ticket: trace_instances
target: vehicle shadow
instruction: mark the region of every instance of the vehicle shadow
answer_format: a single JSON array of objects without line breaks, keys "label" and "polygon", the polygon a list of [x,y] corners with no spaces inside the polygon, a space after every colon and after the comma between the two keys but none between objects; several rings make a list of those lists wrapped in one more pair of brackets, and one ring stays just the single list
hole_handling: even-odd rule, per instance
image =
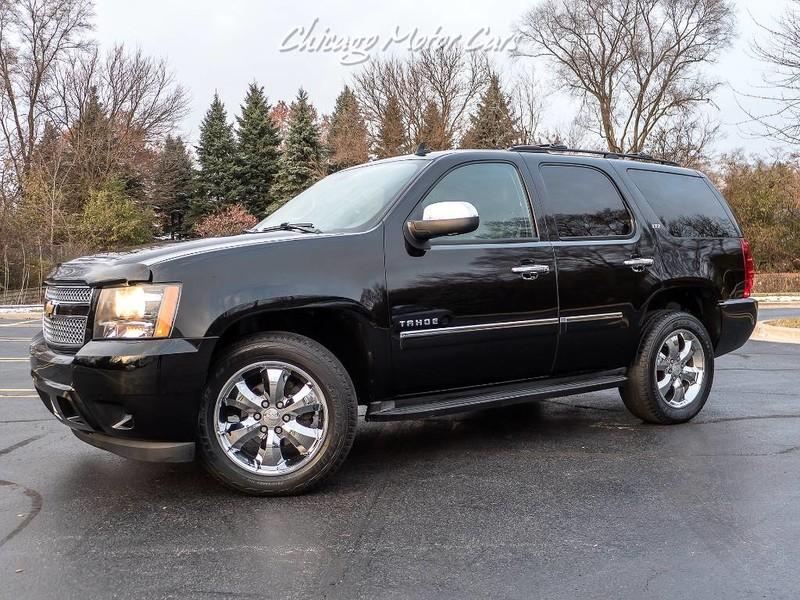
[{"label": "vehicle shadow", "polygon": [[[418,470],[434,471],[462,460],[467,455],[474,457],[473,461],[491,460],[493,453],[524,451],[534,456],[538,453],[572,449],[578,441],[603,432],[595,426],[611,421],[632,428],[638,423],[620,407],[608,406],[605,402],[592,407],[577,404],[571,399],[566,401],[543,401],[420,420],[383,423],[367,423],[362,420],[352,449],[342,468],[327,484],[307,495],[321,496],[362,492],[387,475]],[[59,495],[78,494],[103,499],[112,503],[116,500],[126,503],[145,500],[153,505],[181,498],[227,498],[240,495],[219,485],[197,463],[179,464],[142,463],[87,449],[85,453],[61,473]]]}]

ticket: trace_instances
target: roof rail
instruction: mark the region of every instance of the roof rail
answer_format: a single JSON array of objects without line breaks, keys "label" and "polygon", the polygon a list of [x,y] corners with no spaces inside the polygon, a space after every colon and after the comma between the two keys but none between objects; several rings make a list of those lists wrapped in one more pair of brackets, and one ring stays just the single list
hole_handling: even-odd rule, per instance
[{"label": "roof rail", "polygon": [[622,159],[635,160],[655,163],[672,166],[680,166],[676,162],[662,159],[658,159],[646,153],[620,153],[608,151],[603,151],[579,149],[570,148],[565,145],[549,144],[542,144],[538,145],[516,145],[512,146],[507,150],[520,152],[543,153],[552,153],[583,154],[597,156],[609,159]]}]

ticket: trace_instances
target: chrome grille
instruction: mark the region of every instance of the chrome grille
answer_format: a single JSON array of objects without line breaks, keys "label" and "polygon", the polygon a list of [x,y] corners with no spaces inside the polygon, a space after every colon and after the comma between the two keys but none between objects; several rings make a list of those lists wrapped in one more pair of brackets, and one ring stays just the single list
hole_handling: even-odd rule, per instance
[{"label": "chrome grille", "polygon": [[44,315],[42,323],[45,341],[49,344],[60,346],[72,346],[77,347],[82,346],[84,342],[87,323],[87,316],[81,316],[53,315],[49,317]]},{"label": "chrome grille", "polygon": [[91,288],[83,286],[60,286],[58,287],[48,287],[45,291],[45,299],[53,301],[57,303],[82,304],[89,305],[91,298]]},{"label": "chrome grille", "polygon": [[45,288],[45,309],[42,321],[43,333],[46,342],[53,346],[78,348],[84,345],[92,294],[92,289],[87,286],[55,286]]}]

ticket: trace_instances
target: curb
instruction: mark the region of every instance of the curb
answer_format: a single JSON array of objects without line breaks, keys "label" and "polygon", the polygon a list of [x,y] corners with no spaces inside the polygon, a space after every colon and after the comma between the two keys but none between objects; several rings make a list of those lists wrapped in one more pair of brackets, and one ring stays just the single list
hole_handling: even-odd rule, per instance
[{"label": "curb", "polygon": [[0,305],[0,312],[33,312],[40,311],[44,308],[42,304],[30,304],[28,305]]},{"label": "curb", "polygon": [[0,305],[0,320],[27,319],[39,319],[42,315],[43,305]]},{"label": "curb", "polygon": [[759,309],[800,309],[800,301],[796,302],[771,302],[759,301]]},{"label": "curb", "polygon": [[761,304],[770,305],[780,305],[795,304],[800,306],[800,294],[794,293],[790,294],[754,294],[751,296]]},{"label": "curb", "polygon": [[760,341],[781,343],[800,344],[800,328],[787,327],[783,327],[772,325],[775,321],[764,321],[758,323],[751,337],[755,341]]}]

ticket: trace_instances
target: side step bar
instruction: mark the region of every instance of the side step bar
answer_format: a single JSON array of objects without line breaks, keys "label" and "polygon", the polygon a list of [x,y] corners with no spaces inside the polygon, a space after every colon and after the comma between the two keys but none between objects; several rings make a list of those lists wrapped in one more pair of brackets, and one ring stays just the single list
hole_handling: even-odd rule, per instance
[{"label": "side step bar", "polygon": [[516,383],[431,394],[370,403],[365,418],[372,421],[385,421],[402,420],[455,413],[509,405],[530,401],[589,392],[618,387],[625,384],[627,380],[625,369],[619,369],[574,376],[543,379]]}]

